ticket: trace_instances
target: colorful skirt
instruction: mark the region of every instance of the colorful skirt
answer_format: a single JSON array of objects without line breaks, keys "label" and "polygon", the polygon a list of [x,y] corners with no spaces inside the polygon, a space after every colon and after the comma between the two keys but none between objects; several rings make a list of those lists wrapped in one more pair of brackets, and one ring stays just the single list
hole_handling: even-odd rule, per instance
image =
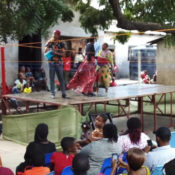
[{"label": "colorful skirt", "polygon": [[98,69],[99,75],[98,81],[100,86],[105,86],[103,87],[108,88],[110,85],[111,78],[111,74],[110,69],[108,65],[102,65],[104,66],[100,66],[99,71]]},{"label": "colorful skirt", "polygon": [[80,64],[80,65],[77,71],[71,81],[68,83],[67,88],[68,89],[73,89],[79,91],[79,92],[87,94],[88,93],[93,93],[93,87],[96,80],[96,71],[94,62],[94,58],[93,61],[89,62],[86,60]]}]

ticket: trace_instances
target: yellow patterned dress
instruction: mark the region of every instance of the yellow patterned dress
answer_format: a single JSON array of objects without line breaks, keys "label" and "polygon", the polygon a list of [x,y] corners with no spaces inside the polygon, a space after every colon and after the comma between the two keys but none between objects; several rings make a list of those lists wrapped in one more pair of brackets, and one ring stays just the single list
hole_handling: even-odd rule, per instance
[{"label": "yellow patterned dress", "polygon": [[109,87],[111,79],[111,75],[110,66],[114,65],[113,64],[113,57],[112,53],[108,50],[102,50],[98,53],[98,57],[103,61],[98,61],[99,70],[98,68],[99,76],[98,81],[100,86],[102,86],[106,88],[107,89]]}]

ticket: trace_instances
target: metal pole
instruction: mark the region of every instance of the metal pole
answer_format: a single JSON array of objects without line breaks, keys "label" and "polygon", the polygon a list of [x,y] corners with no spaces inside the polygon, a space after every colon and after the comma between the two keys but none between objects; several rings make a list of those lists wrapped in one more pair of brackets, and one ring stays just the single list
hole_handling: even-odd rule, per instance
[{"label": "metal pole", "polygon": [[6,83],[5,68],[5,47],[3,46],[2,45],[0,49],[1,51],[1,74],[2,88],[2,95],[5,95],[6,93]]},{"label": "metal pole", "polygon": [[138,51],[138,83],[140,86],[141,82],[141,53],[142,52]]}]

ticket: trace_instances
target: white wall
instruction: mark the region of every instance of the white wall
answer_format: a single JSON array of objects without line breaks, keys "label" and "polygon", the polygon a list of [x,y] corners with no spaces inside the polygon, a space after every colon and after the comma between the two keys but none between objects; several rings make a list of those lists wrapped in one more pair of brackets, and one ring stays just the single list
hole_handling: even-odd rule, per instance
[{"label": "white wall", "polygon": [[169,47],[164,45],[163,41],[162,41],[158,43],[157,48],[157,81],[158,84],[171,85],[175,85],[175,77],[174,79],[175,73],[175,47],[173,46]]}]

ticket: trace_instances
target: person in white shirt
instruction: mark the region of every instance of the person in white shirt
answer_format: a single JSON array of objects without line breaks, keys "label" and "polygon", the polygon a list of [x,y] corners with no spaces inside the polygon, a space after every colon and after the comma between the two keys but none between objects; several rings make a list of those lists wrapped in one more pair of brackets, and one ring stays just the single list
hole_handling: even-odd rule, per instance
[{"label": "person in white shirt", "polygon": [[171,133],[169,129],[170,128],[163,127],[161,127],[154,132],[156,135],[156,141],[158,145],[158,147],[154,149],[150,152],[147,155],[145,165],[149,168],[152,173],[156,167],[159,166],[164,166],[164,164],[175,158],[175,148],[172,148],[169,144],[170,139],[171,137]]},{"label": "person in white shirt", "polygon": [[74,67],[77,69],[82,62],[84,61],[84,57],[82,53],[82,48],[79,48],[78,52],[75,57],[74,63]]},{"label": "person in white shirt", "polygon": [[141,123],[139,119],[140,118],[133,117],[131,118],[127,121],[127,128],[128,128],[126,132],[122,135],[119,138],[119,140],[122,146],[122,151],[124,152],[128,152],[129,149],[134,147],[137,148],[144,149],[147,145],[148,147],[148,143],[147,141],[151,139],[146,135],[146,134],[141,131]]}]

